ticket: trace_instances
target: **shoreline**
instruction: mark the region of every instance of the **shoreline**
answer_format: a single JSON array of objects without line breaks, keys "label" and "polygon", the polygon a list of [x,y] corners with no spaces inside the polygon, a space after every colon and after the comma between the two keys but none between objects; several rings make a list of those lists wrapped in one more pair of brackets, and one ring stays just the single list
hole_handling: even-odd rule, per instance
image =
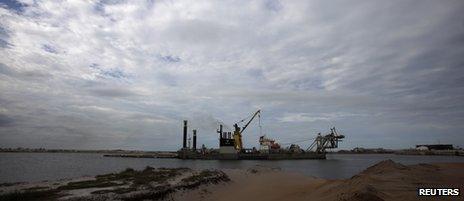
[{"label": "shoreline", "polygon": [[[325,179],[303,175],[298,173],[286,172],[279,169],[260,166],[244,169],[202,170],[193,170],[186,168],[154,168],[148,167],[144,170],[138,171],[130,169],[117,173],[67,180],[0,185],[0,199],[5,200],[14,200],[29,195],[36,197],[44,196],[50,200],[73,200],[77,199],[94,200],[129,200],[140,197],[156,200],[162,200],[167,198],[175,200],[217,200],[221,201],[244,200],[306,200],[310,198],[314,200],[417,200],[417,187],[453,187],[463,189],[464,171],[464,163],[433,163],[429,164],[405,165],[386,160],[369,167],[348,179]],[[230,196],[230,191],[234,191],[234,196]]]},{"label": "shoreline", "polygon": [[[101,154],[106,157],[118,157],[141,158],[177,158],[177,151],[151,151],[129,150],[65,150],[67,149],[59,150],[43,150],[39,149],[23,150],[10,150],[0,149],[0,153],[79,153],[88,154]],[[414,150],[396,150],[385,152],[355,152],[342,150],[337,152],[326,152],[327,155],[335,155],[358,154],[366,155],[373,154],[383,154],[387,155],[391,154],[396,155],[413,155],[440,156],[464,156],[464,150],[430,150],[426,151]]]}]

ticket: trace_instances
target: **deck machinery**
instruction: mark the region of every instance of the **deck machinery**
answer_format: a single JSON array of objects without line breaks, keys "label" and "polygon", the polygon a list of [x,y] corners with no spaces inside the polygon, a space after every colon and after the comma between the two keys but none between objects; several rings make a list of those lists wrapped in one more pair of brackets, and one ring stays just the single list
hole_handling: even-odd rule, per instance
[{"label": "deck machinery", "polygon": [[[260,147],[258,151],[256,148],[251,149],[247,149],[243,147],[242,135],[246,129],[255,118],[258,117],[260,127],[261,127],[260,123],[261,109],[252,114],[249,118],[246,118],[234,124],[234,132],[223,131],[223,124],[219,125],[219,129],[216,131],[219,135],[219,149],[207,149],[203,147],[200,149],[196,149],[196,131],[194,131],[194,144],[192,148],[186,146],[187,134],[187,121],[184,121],[184,137],[183,148],[178,151],[178,157],[182,159],[195,159],[230,160],[279,160],[302,159],[326,159],[326,149],[338,148],[338,144],[345,136],[338,133],[334,127],[330,129],[330,133],[323,135],[319,134],[314,138],[309,139],[315,141],[306,149],[301,149],[297,144],[292,144],[286,148],[281,148],[281,145],[263,135],[259,138]],[[246,122],[242,128],[239,124],[243,123]],[[301,140],[305,142],[309,140]]]}]

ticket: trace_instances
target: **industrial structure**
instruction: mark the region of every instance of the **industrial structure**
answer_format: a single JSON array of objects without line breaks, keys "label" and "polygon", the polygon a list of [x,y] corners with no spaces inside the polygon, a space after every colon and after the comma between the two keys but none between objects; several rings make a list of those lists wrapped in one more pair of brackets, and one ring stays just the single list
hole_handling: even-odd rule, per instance
[{"label": "industrial structure", "polygon": [[[330,129],[330,133],[323,135],[319,134],[314,138],[309,139],[315,141],[306,149],[301,149],[297,144],[292,144],[286,148],[282,148],[280,144],[273,139],[269,138],[264,135],[260,136],[259,141],[259,151],[255,148],[250,149],[244,148],[242,137],[244,132],[257,116],[259,124],[259,128],[261,129],[261,110],[258,110],[249,117],[238,122],[233,125],[234,131],[232,132],[223,130],[223,126],[221,123],[217,131],[219,139],[219,149],[206,149],[203,145],[201,149],[197,149],[197,130],[193,130],[193,145],[190,146],[190,139],[187,132],[188,128],[188,124],[187,120],[184,120],[183,134],[183,146],[178,152],[178,158],[183,159],[199,159],[222,160],[277,160],[300,159],[326,159],[326,149],[338,148],[338,144],[345,136],[338,133],[334,127]],[[238,125],[244,123],[243,127]],[[297,142],[307,141],[309,140],[303,140]]]},{"label": "industrial structure", "polygon": [[421,145],[416,145],[416,149],[421,150],[454,150],[454,148],[452,144],[423,144]]},{"label": "industrial structure", "polygon": [[335,128],[334,126],[333,128],[329,129],[332,131],[328,134],[323,136],[319,132],[315,140],[309,147],[307,150],[308,151],[312,150],[315,148],[317,153],[324,153],[325,151],[325,149],[338,148],[338,142],[346,136],[338,134]]}]

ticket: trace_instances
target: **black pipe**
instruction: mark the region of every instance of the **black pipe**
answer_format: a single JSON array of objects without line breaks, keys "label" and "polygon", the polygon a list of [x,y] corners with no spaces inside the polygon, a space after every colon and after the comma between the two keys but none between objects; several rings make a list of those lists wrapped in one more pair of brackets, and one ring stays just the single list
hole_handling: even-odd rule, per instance
[{"label": "black pipe", "polygon": [[194,129],[193,132],[193,150],[196,150],[196,146],[197,138],[196,131],[198,131]]},{"label": "black pipe", "polygon": [[187,148],[187,120],[184,120],[183,136],[183,147],[184,149]]},{"label": "black pipe", "polygon": [[220,138],[222,139],[223,138],[222,134],[223,136],[223,126],[221,123],[219,129]]},{"label": "black pipe", "polygon": [[219,130],[218,128],[217,132],[219,135],[219,144],[221,147],[221,142],[223,138],[223,132],[222,134],[223,127],[221,123],[219,126]]}]

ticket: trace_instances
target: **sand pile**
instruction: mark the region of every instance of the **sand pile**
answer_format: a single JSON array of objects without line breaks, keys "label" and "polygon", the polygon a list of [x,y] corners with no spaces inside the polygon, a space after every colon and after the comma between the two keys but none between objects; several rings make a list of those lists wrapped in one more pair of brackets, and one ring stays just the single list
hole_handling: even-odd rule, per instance
[{"label": "sand pile", "polygon": [[[277,171],[261,171],[257,174],[246,173],[245,176],[235,173],[236,175],[230,177],[234,182],[223,188],[212,191],[206,200],[232,201],[233,200],[261,200],[270,201],[293,200],[297,201],[302,200],[325,201],[339,200],[344,201],[363,201],[418,200],[417,193],[417,187],[442,187],[446,186],[463,188],[464,174],[464,164],[423,164],[408,166],[388,160],[377,163],[349,179],[341,180],[328,180],[309,177]],[[440,197],[439,199],[427,198],[431,200],[456,200],[457,197]],[[234,192],[234,196],[230,196],[230,192]],[[425,197],[420,200],[427,200]],[[457,200],[462,199],[462,196]]]},{"label": "sand pile", "polygon": [[[391,160],[387,160],[376,164],[347,180],[334,181],[335,185],[334,184],[323,187],[314,191],[312,195],[318,197],[318,200],[352,200],[356,201],[367,200],[379,201],[384,200],[417,200],[417,187],[456,187],[456,184],[460,185],[462,190],[462,183],[452,182],[456,176],[464,179],[464,174],[460,173],[455,175],[446,175],[447,172],[454,171],[457,173],[456,169],[463,170],[464,164],[457,165],[452,167],[436,164],[438,165],[423,164],[407,166],[395,162]],[[440,198],[441,201],[446,198]],[[457,198],[448,198],[452,200]]]},{"label": "sand pile", "polygon": [[403,165],[399,163],[395,163],[394,161],[390,160],[384,160],[386,161],[382,161],[368,168],[357,175],[354,176],[354,177],[362,175],[375,174],[382,174],[388,172],[403,170],[407,170],[411,169],[407,166]]}]

